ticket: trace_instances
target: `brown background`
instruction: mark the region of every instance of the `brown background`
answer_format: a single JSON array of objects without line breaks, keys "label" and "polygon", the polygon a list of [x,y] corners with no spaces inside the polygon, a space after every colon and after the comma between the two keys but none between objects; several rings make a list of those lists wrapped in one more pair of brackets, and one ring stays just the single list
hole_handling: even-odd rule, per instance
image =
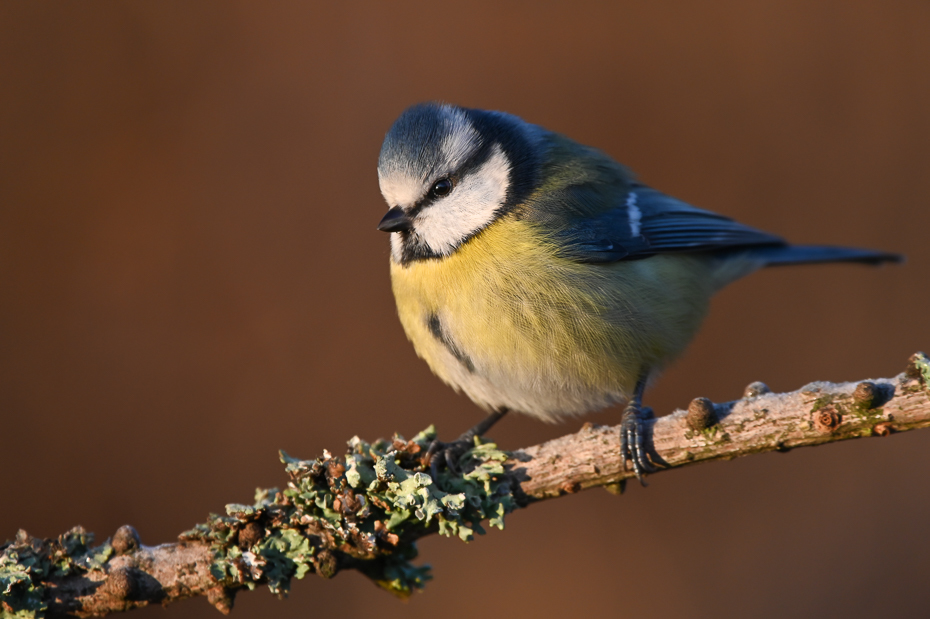
[{"label": "brown background", "polygon": [[[79,523],[105,538],[123,523],[135,524],[147,544],[163,543],[228,502],[251,500],[253,488],[284,483],[275,449],[310,457],[353,436],[411,435],[434,421],[449,438],[478,420],[477,408],[433,378],[403,337],[389,289],[387,237],[374,229],[384,210],[374,173],[381,138],[403,107],[428,98],[508,111],[604,149],[668,193],[798,241],[858,245],[905,252],[907,265],[878,269],[834,266],[757,273],[720,294],[695,344],[647,397],[663,413],[699,395],[732,400],[754,379],[788,391],[813,380],[895,375],[914,350],[930,348],[930,247],[930,3],[731,1],[711,3],[417,3],[349,3],[339,10],[308,2],[0,3],[0,412],[2,419],[0,538],[10,538],[19,526],[46,537]],[[235,616],[524,617],[576,616],[735,617],[925,615],[928,608],[930,430],[687,469],[662,475],[619,498],[595,490],[509,516],[507,529],[470,544],[438,537],[421,543],[421,557],[435,568],[436,581],[405,605],[353,573],[296,582],[289,602],[278,602],[264,590],[239,596]],[[491,435],[509,449],[578,429],[580,419],[554,427],[510,417]],[[200,599],[135,616],[214,617],[216,612]],[[598,423],[617,423],[616,410],[589,417]]]}]

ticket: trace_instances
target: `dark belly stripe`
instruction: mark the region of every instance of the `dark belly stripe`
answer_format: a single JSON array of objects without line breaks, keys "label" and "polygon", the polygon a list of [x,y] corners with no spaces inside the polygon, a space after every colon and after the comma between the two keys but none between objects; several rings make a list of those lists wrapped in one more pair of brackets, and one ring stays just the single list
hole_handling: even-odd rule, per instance
[{"label": "dark belly stripe", "polygon": [[427,318],[427,325],[430,332],[470,373],[474,373],[475,369],[474,364],[467,354],[460,350],[454,341],[443,330],[441,320],[437,314],[430,314]]}]

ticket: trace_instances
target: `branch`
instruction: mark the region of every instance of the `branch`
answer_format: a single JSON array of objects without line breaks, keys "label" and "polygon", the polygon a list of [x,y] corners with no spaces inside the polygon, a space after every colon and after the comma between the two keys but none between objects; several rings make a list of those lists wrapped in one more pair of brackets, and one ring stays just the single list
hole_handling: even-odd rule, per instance
[{"label": "branch", "polygon": [[[291,580],[313,572],[327,579],[344,569],[358,569],[389,591],[405,597],[429,580],[429,568],[413,566],[417,539],[435,533],[468,540],[483,532],[481,522],[502,528],[505,513],[534,502],[601,485],[617,493],[633,472],[621,470],[618,429],[587,424],[577,433],[508,454],[490,443],[479,444],[461,458],[461,473],[443,472],[435,480],[425,473],[422,458],[435,433],[431,428],[408,441],[398,436],[370,444],[354,437],[345,456],[300,460],[281,454],[289,479],[286,490],[258,490],[254,506],[227,504],[225,516],[211,515],[207,522],[179,535],[179,542],[151,547],[141,545],[135,529],[125,525],[100,547],[92,547],[92,535],[77,527],[55,539],[36,539],[21,530],[13,541],[0,545],[0,617],[93,616],[202,595],[223,613],[230,612],[236,592],[263,584],[280,596],[286,596]],[[749,386],[743,400],[716,405],[703,398],[695,399],[687,409],[645,423],[652,461],[663,470],[697,463],[870,436],[880,436],[930,426],[930,360],[920,352],[911,357],[906,372],[894,378],[843,384],[816,382],[790,393],[774,394],[759,382]]]},{"label": "branch", "polygon": [[[704,397],[692,401],[687,411],[680,410],[651,422],[646,433],[651,436],[653,462],[664,470],[715,460],[727,460],[756,453],[780,451],[850,439],[891,434],[930,426],[930,399],[927,387],[930,382],[930,366],[922,352],[911,357],[907,371],[892,379],[844,383],[813,382],[791,393],[772,394],[762,382],[749,385],[742,400],[715,405]],[[531,499],[543,499],[596,486],[612,487],[633,476],[632,471],[621,471],[617,429],[586,424],[580,432],[515,452],[510,470],[518,477],[520,491]]]}]

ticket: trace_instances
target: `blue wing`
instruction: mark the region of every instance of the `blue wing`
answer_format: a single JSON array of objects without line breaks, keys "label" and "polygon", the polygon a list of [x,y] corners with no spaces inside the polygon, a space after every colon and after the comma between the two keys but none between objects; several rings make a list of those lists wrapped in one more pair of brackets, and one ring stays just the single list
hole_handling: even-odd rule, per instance
[{"label": "blue wing", "polygon": [[778,237],[755,229],[718,214],[696,208],[638,183],[632,183],[624,204],[596,216],[574,219],[558,232],[559,241],[568,256],[580,262],[599,263],[638,259],[662,253],[715,251],[743,247],[786,246],[785,241]]}]

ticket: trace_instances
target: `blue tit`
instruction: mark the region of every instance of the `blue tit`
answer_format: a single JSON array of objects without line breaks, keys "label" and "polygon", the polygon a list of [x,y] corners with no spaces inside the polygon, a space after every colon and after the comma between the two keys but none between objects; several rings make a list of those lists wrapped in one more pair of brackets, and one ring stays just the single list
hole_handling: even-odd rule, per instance
[{"label": "blue tit", "polygon": [[790,245],[780,238],[672,198],[638,182],[632,173],[602,152],[505,113],[428,103],[406,109],[389,130],[380,152],[377,178],[389,209],[377,228],[390,234],[390,274],[400,320],[417,353],[442,380],[492,414],[463,438],[484,432],[507,411],[521,412],[548,422],[626,402],[619,443],[625,468],[631,462],[638,478],[654,470],[643,449],[642,397],[645,386],[684,350],[700,326],[712,295],[727,284],[764,266],[827,262],[878,263],[901,260],[898,255],[877,251],[835,247]]}]

